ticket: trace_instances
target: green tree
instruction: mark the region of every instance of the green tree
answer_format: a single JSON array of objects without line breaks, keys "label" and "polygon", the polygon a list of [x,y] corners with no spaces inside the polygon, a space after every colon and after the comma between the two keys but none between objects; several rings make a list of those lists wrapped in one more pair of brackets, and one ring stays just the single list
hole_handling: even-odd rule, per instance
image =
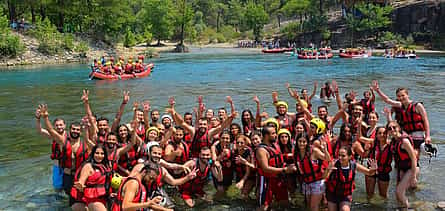
[{"label": "green tree", "polygon": [[168,39],[172,36],[173,32],[174,25],[174,20],[173,9],[171,0],[147,0],[144,5],[144,11],[145,21],[151,24],[152,27],[151,30],[153,37],[158,40],[157,45],[159,46],[162,39]]},{"label": "green tree", "polygon": [[300,31],[302,30],[303,22],[303,14],[305,14],[310,5],[310,0],[290,0],[285,4],[281,10],[287,17],[293,17],[297,15],[300,17],[300,21],[299,28],[296,28]]},{"label": "green tree", "polygon": [[192,28],[193,12],[191,6],[187,1],[188,0],[176,0],[175,5],[176,9],[175,18],[175,25],[179,32],[180,47],[181,46],[183,46],[184,40],[186,36],[186,34],[191,33],[190,30],[194,29]]},{"label": "green tree", "polygon": [[4,13],[0,13],[0,58],[11,57],[15,57],[23,53],[24,50],[24,46],[21,42],[18,36],[12,34],[11,31],[7,17],[2,14]]},{"label": "green tree", "polygon": [[262,5],[258,5],[256,4],[252,1],[251,1],[246,5],[246,9],[245,20],[248,27],[248,28],[253,30],[253,33],[255,37],[255,40],[258,41],[260,40],[261,36],[262,29],[267,22],[268,22],[269,18],[268,14],[265,11]]}]

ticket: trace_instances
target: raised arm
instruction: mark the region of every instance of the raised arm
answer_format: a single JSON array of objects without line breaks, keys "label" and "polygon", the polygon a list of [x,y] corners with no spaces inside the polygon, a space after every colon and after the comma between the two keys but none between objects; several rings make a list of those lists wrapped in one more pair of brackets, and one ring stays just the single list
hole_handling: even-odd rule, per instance
[{"label": "raised arm", "polygon": [[143,110],[144,122],[145,130],[147,130],[150,126],[149,117],[149,113],[151,108],[150,103],[149,101],[144,101],[142,105],[143,105]]},{"label": "raised arm", "polygon": [[96,140],[91,140],[90,137],[89,130],[90,124],[87,116],[86,116],[82,118],[81,124],[81,128],[83,132],[83,137],[84,135],[83,141],[84,139],[89,152],[96,144]]},{"label": "raised arm", "polygon": [[138,134],[137,136],[136,130],[135,128],[137,124],[136,120],[133,120],[131,123],[131,125],[133,129],[131,132],[131,140],[129,144],[127,144],[123,147],[118,148],[117,151],[117,158],[119,158],[121,157],[137,144],[138,141],[137,140]]},{"label": "raised arm", "polygon": [[41,109],[37,108],[35,113],[36,123],[36,129],[39,134],[47,138],[51,138],[51,136],[49,132],[45,129],[44,130],[41,126],[41,123],[40,118],[41,120],[40,110]]},{"label": "raised arm", "polygon": [[255,95],[253,98],[253,100],[256,104],[256,109],[255,122],[255,126],[256,128],[260,128],[261,126],[261,119],[260,110],[261,110],[260,106],[260,102],[258,96]]},{"label": "raised arm", "polygon": [[82,100],[84,105],[85,111],[89,119],[91,127],[90,128],[90,134],[95,136],[98,132],[98,128],[96,122],[96,121],[91,110],[91,108],[89,104],[89,90],[85,89],[83,91],[83,96],[82,94],[81,100]]},{"label": "raised arm", "polygon": [[50,121],[48,116],[49,116],[47,105],[43,104],[41,104],[38,109],[40,110],[40,115],[44,120],[47,130],[51,136],[52,137],[53,137],[56,142],[62,146],[64,144],[65,138],[63,135],[59,134],[58,133],[53,127]]},{"label": "raised arm", "polygon": [[113,131],[117,130],[118,126],[119,126],[122,115],[124,111],[125,107],[128,102],[130,98],[129,93],[131,92],[127,91],[124,91],[123,94],[123,99],[118,111],[113,122],[111,127],[111,131]]},{"label": "raised arm", "polygon": [[190,125],[187,124],[183,119],[181,115],[176,112],[174,106],[175,102],[173,97],[171,97],[169,101],[171,108],[166,109],[167,112],[171,114],[172,118],[173,118],[177,125],[182,127],[190,133],[191,137],[194,137],[195,131],[194,127]]},{"label": "raised arm", "polygon": [[314,81],[313,85],[314,85],[312,93],[309,97],[309,100],[313,100],[311,99],[315,96],[317,87],[317,81]]},{"label": "raised arm", "polygon": [[[297,102],[298,104],[303,105],[302,100],[299,95],[297,90],[294,90],[291,88],[289,83],[286,84],[288,91],[289,95],[294,98]],[[309,118],[304,118],[310,120],[315,117],[314,116],[306,107],[302,106],[300,107],[302,107],[304,111],[303,111],[306,117],[308,117]],[[307,103],[309,103],[308,101]]]},{"label": "raised arm", "polygon": [[235,111],[235,107],[232,99],[231,96],[227,96],[226,98],[226,102],[230,104],[231,108],[231,113],[234,113]]},{"label": "raised arm", "polygon": [[210,129],[209,132],[209,137],[213,137],[215,135],[219,133],[225,128],[229,127],[229,126],[236,117],[237,117],[238,113],[238,112],[235,111],[234,113],[231,113],[231,115],[223,121],[220,125],[215,128]]},{"label": "raised arm", "polygon": [[401,102],[397,101],[395,101],[391,99],[380,90],[379,85],[377,80],[374,80],[371,86],[372,90],[376,91],[379,96],[381,97],[384,102],[394,107],[400,108],[402,106]]},{"label": "raised arm", "polygon": [[338,108],[339,111],[342,108],[343,102],[342,103],[341,97],[339,91],[338,85],[336,81],[337,80],[333,80],[331,83],[333,88],[337,104]]}]

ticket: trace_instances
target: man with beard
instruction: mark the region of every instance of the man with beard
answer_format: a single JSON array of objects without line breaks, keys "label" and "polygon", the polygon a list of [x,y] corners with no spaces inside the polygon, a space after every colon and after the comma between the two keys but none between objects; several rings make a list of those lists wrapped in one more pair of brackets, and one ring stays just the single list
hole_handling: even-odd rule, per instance
[{"label": "man with beard", "polygon": [[204,147],[200,149],[199,158],[195,158],[192,160],[187,161],[184,165],[190,169],[194,169],[196,176],[194,179],[186,183],[180,187],[181,194],[184,201],[189,207],[194,207],[195,203],[193,196],[197,195],[201,197],[202,199],[206,200],[206,195],[203,189],[204,185],[208,182],[208,178],[210,171],[214,175],[218,181],[222,181],[222,172],[217,168],[213,165],[210,164],[211,155],[211,151],[208,147]]},{"label": "man with beard", "polygon": [[[187,111],[184,115],[184,121],[189,125],[193,126],[193,117],[192,113],[188,112]],[[187,144],[189,147],[190,148],[191,146],[192,138],[189,132],[188,131],[184,131],[184,140]],[[212,113],[213,115],[213,112]]]},{"label": "man with beard", "polygon": [[118,113],[117,113],[110,129],[109,125],[109,121],[106,117],[101,117],[96,120],[92,112],[91,108],[89,104],[89,90],[83,90],[83,94],[81,100],[83,101],[85,110],[90,122],[91,127],[90,128],[90,139],[98,142],[99,143],[104,144],[107,139],[107,134],[111,131],[116,131],[117,127],[119,126],[122,115],[124,111],[125,106],[128,102],[130,97],[129,96],[129,91],[123,91],[123,100],[119,109]]},{"label": "man with beard", "polygon": [[[182,127],[176,126],[175,128],[175,132],[173,137],[173,141],[170,141],[165,149],[165,154],[164,159],[169,162],[173,162],[179,164],[183,164],[187,161],[189,160],[189,148],[185,142],[184,141],[184,130]],[[181,174],[182,173],[176,171],[172,171],[172,175],[176,178],[180,176]]]},{"label": "man with beard", "polygon": [[[48,117],[49,116],[47,106],[42,104],[43,105],[39,105],[40,115],[44,120],[47,130],[54,139],[63,146],[62,149],[61,163],[61,167],[64,168],[63,183],[65,193],[69,195],[73,184],[74,174],[76,171],[87,158],[89,153],[92,148],[91,143],[84,141],[80,139],[81,131],[81,127],[80,123],[76,122],[71,123],[70,128],[70,134],[68,138],[58,133],[52,126],[50,121]],[[70,197],[70,206],[76,202]]]},{"label": "man with beard", "polygon": [[[52,140],[51,155],[51,159],[54,160],[53,169],[52,173],[53,173],[52,179],[54,188],[56,192],[60,192],[63,188],[63,170],[60,166],[60,161],[62,153],[62,149],[63,143],[56,139],[55,140],[47,130],[42,128],[40,118],[41,120],[40,110],[38,107],[35,114],[36,120],[36,128],[39,134],[47,138]],[[66,126],[65,121],[57,117],[53,122],[56,132],[66,138],[68,135],[65,130]]]},{"label": "man with beard", "polygon": [[167,109],[168,112],[171,113],[177,125],[182,127],[190,133],[191,137],[193,137],[191,147],[190,149],[192,158],[197,158],[200,152],[202,147],[211,147],[212,143],[211,142],[211,137],[213,137],[221,132],[223,128],[225,128],[229,126],[233,120],[237,116],[237,112],[233,111],[230,116],[223,121],[220,125],[214,128],[208,129],[208,122],[205,117],[199,118],[198,123],[198,128],[192,126],[185,123],[181,116],[175,111],[174,107],[175,103],[174,99],[169,101],[171,108]]},{"label": "man with beard", "polygon": [[162,125],[164,125],[165,130],[169,130],[172,125],[172,121],[173,121],[172,117],[169,115],[166,114],[161,117],[161,121]]},{"label": "man with beard", "polygon": [[274,146],[277,138],[277,134],[275,128],[269,126],[265,126],[262,131],[263,141],[258,147],[256,151],[256,157],[259,176],[259,186],[257,189],[258,193],[259,205],[260,205],[259,210],[268,210],[268,209],[272,202],[273,196],[281,206],[288,206],[288,194],[286,184],[284,180],[285,178],[283,174],[289,174],[296,171],[295,165],[285,166],[282,155],[279,150]]},{"label": "man with beard", "polygon": [[126,146],[118,147],[117,135],[113,132],[110,132],[107,137],[107,141],[106,141],[105,145],[104,145],[107,151],[108,159],[110,161],[110,165],[114,172],[118,170],[118,162],[119,158],[129,151],[131,149],[134,147],[136,141],[136,137],[134,136],[137,136],[135,130],[133,130],[131,136],[132,136],[131,141],[130,143],[125,145]]},{"label": "man with beard", "polygon": [[[161,147],[157,144],[152,144],[149,148],[149,157],[142,163],[136,165],[133,169],[131,173],[132,174],[141,170],[144,166],[149,165],[154,165],[152,164],[160,165],[159,172],[160,172],[159,177],[156,181],[156,183],[154,183],[149,187],[147,192],[151,194],[147,195],[148,196],[152,195],[151,193],[154,192],[161,193],[163,196],[168,198],[168,196],[162,188],[162,182],[166,183],[172,186],[176,186],[181,185],[192,179],[196,176],[197,169],[190,170],[190,168],[185,166],[186,165],[181,165],[169,163],[161,159],[162,155],[162,151]],[[172,169],[181,170],[185,172],[188,172],[186,176],[176,179],[171,176],[167,169]]]},{"label": "man with beard", "polygon": [[150,115],[151,117],[151,121],[150,126],[158,127],[157,126],[161,123],[158,123],[159,117],[160,119],[160,114],[159,110],[155,109],[151,111]]},{"label": "man with beard", "polygon": [[130,210],[134,210],[148,208],[153,208],[153,205],[157,205],[161,202],[162,198],[161,196],[157,196],[150,200],[147,200],[147,193],[146,186],[147,186],[155,181],[159,174],[159,171],[157,167],[146,165],[142,170],[137,172],[133,172],[130,176],[123,180],[121,184],[117,193],[117,197],[112,206],[112,211]]},{"label": "man with beard", "polygon": [[296,114],[288,113],[288,104],[284,101],[278,101],[278,93],[274,91],[272,94],[273,104],[275,105],[277,114],[279,115],[275,116],[280,125],[280,128],[282,128],[286,129],[292,133],[293,133],[294,128],[293,130],[292,124],[297,120]]}]

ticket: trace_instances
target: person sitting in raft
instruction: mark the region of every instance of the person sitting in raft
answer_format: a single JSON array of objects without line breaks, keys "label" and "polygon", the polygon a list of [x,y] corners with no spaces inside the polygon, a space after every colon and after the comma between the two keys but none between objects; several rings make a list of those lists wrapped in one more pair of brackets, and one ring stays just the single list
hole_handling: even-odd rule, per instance
[{"label": "person sitting in raft", "polygon": [[125,73],[130,74],[134,73],[133,72],[133,68],[134,70],[133,65],[133,60],[132,62],[133,57],[131,56],[130,56],[127,63],[125,67]]},{"label": "person sitting in raft", "polygon": [[117,63],[115,63],[117,64],[113,66],[114,73],[120,75],[122,74],[122,70],[121,63],[119,62]]},{"label": "person sitting in raft", "polygon": [[352,195],[355,188],[355,181],[356,170],[366,175],[370,176],[375,174],[377,169],[377,164],[375,160],[369,160],[371,168],[367,168],[353,160],[352,151],[350,147],[344,146],[339,149],[339,159],[334,163],[330,161],[328,169],[324,172],[327,178],[326,183],[326,196],[328,203],[328,211],[334,211],[338,210],[345,211],[351,209]]},{"label": "person sitting in raft", "polygon": [[91,66],[93,71],[95,71],[98,67],[98,62],[96,58],[95,60],[94,58],[93,63]]}]

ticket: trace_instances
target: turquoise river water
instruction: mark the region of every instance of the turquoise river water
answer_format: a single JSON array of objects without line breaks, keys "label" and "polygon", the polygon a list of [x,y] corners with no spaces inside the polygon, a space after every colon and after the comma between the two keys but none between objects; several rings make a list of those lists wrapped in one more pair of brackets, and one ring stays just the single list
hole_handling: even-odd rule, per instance
[{"label": "turquoise river water", "polygon": [[[51,177],[50,142],[37,134],[33,112],[39,103],[48,103],[51,118],[61,117],[69,122],[79,120],[84,113],[80,98],[83,89],[90,89],[90,101],[94,112],[112,119],[121,101],[122,90],[129,90],[131,95],[130,102],[146,100],[150,100],[153,108],[164,109],[167,105],[168,96],[176,96],[177,110],[181,112],[191,111],[198,95],[203,95],[207,107],[216,108],[227,106],[224,101],[226,95],[232,96],[238,111],[248,108],[254,109],[253,95],[259,96],[265,111],[274,112],[271,101],[271,90],[279,91],[280,98],[292,102],[286,91],[285,83],[289,82],[296,88],[307,87],[311,92],[313,80],[321,84],[327,80],[337,79],[342,93],[354,89],[361,95],[368,87],[373,78],[379,80],[381,88],[391,97],[395,97],[395,89],[400,86],[409,87],[411,98],[423,102],[429,114],[433,142],[439,145],[439,155],[429,163],[427,158],[422,159],[422,172],[418,190],[408,193],[410,200],[418,211],[435,209],[436,202],[445,200],[445,161],[444,150],[440,150],[445,142],[445,58],[431,56],[413,60],[395,60],[378,58],[351,60],[337,58],[330,60],[306,61],[283,55],[265,55],[242,50],[224,49],[194,49],[193,53],[185,54],[163,54],[161,58],[152,60],[156,66],[154,71],[150,77],[136,80],[120,81],[92,81],[88,79],[88,65],[76,64],[72,65],[25,67],[1,70],[0,78],[0,210],[65,210],[67,202],[52,190]],[[390,198],[386,201],[375,199],[368,201],[365,195],[362,175],[357,178],[358,184],[354,196],[353,210],[391,210],[397,207],[394,192],[395,184],[391,183]],[[246,202],[237,198],[237,190],[231,189],[227,198],[212,205],[202,204],[195,209],[228,210],[253,210],[255,206],[254,200]],[[126,123],[132,116],[131,105],[127,105],[123,119]],[[298,196],[294,201],[294,209],[301,209],[303,200]],[[377,96],[376,108],[381,111],[384,105]],[[330,114],[336,113],[336,104],[329,106]],[[321,104],[317,97],[313,102],[315,108]],[[179,202],[179,210],[184,209],[182,202]],[[291,102],[290,110],[296,109]]]}]

